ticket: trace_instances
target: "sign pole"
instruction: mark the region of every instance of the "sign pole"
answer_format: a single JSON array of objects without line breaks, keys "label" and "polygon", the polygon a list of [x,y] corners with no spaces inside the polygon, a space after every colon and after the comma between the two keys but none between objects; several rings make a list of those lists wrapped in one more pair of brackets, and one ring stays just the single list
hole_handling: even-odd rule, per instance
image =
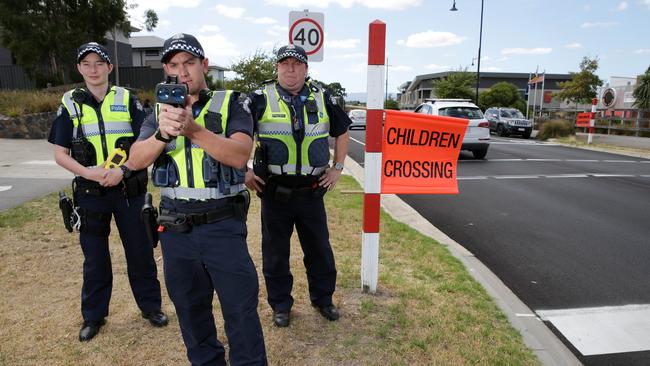
[{"label": "sign pole", "polygon": [[361,279],[363,292],[376,293],[377,286],[379,259],[379,233],[380,211],[381,181],[382,147],[382,123],[384,116],[384,80],[386,24],[378,19],[369,24],[367,87],[367,99],[366,140],[364,160],[365,165],[362,248]]},{"label": "sign pole", "polygon": [[589,123],[589,130],[587,143],[590,144],[592,143],[594,129],[595,123],[595,117],[597,109],[598,98],[593,98],[592,100],[591,117]]}]

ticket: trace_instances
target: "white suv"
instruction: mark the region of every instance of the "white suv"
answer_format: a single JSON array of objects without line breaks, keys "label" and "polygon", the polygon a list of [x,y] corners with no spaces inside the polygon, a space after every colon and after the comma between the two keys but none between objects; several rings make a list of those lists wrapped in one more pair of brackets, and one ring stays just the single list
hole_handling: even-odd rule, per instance
[{"label": "white suv", "polygon": [[461,150],[467,150],[471,151],[475,159],[482,159],[486,156],[490,142],[490,136],[489,123],[482,113],[480,109],[468,99],[425,99],[425,103],[420,104],[415,110],[415,113],[462,118],[469,120],[469,124],[462,143]]}]

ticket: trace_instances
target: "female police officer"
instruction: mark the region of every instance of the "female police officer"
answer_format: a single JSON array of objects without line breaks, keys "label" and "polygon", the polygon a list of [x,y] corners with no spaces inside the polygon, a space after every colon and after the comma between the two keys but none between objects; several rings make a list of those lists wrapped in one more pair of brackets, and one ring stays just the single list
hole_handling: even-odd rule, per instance
[{"label": "female police officer", "polygon": [[112,288],[112,272],[108,241],[111,219],[114,215],[126,256],[128,276],[132,291],[143,316],[154,326],[166,326],[169,320],[161,310],[160,284],[157,279],[157,271],[152,248],[148,242],[143,224],[139,217],[139,211],[143,204],[146,190],[146,171],[131,172],[125,165],[108,169],[103,167],[105,161],[115,149],[121,148],[126,153],[139,132],[141,123],[145,115],[136,98],[127,89],[115,86],[109,87],[108,76],[113,69],[106,48],[94,42],[81,45],[77,53],[77,68],[85,82],[85,88],[78,88],[64,94],[61,107],[51,129],[49,141],[55,145],[55,159],[57,164],[75,174],[73,185],[73,194],[81,215],[80,236],[81,247],[84,255],[81,309],[84,321],[79,336],[80,341],[88,341],[94,337],[105,322],[108,311]]}]

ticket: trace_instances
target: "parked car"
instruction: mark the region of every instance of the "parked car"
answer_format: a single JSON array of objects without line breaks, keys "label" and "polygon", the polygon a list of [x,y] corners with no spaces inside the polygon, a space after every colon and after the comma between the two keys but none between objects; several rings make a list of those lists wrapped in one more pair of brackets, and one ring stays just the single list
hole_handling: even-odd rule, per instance
[{"label": "parked car", "polygon": [[484,117],[480,109],[468,99],[425,99],[425,103],[420,104],[414,111],[416,113],[469,119],[469,124],[462,143],[461,150],[466,150],[471,151],[475,159],[482,159],[486,157],[490,142],[490,134],[488,121]]},{"label": "parked car", "polygon": [[350,131],[351,130],[355,128],[366,129],[366,110],[358,109],[352,109],[348,114],[352,122],[352,123],[349,127]]},{"label": "parked car", "polygon": [[530,138],[532,131],[532,125],[531,121],[527,120],[523,114],[518,109],[512,108],[495,108],[488,108],[485,112],[485,116],[489,123],[491,132],[495,132],[497,135],[505,137],[512,135],[520,135],[526,139]]}]

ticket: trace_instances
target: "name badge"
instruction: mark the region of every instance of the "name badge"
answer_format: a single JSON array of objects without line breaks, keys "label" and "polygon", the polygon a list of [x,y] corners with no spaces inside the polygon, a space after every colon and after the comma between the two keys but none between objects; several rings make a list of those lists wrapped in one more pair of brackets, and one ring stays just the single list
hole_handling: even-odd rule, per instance
[{"label": "name badge", "polygon": [[125,105],[111,105],[110,107],[110,111],[113,112],[127,112],[127,106]]}]

